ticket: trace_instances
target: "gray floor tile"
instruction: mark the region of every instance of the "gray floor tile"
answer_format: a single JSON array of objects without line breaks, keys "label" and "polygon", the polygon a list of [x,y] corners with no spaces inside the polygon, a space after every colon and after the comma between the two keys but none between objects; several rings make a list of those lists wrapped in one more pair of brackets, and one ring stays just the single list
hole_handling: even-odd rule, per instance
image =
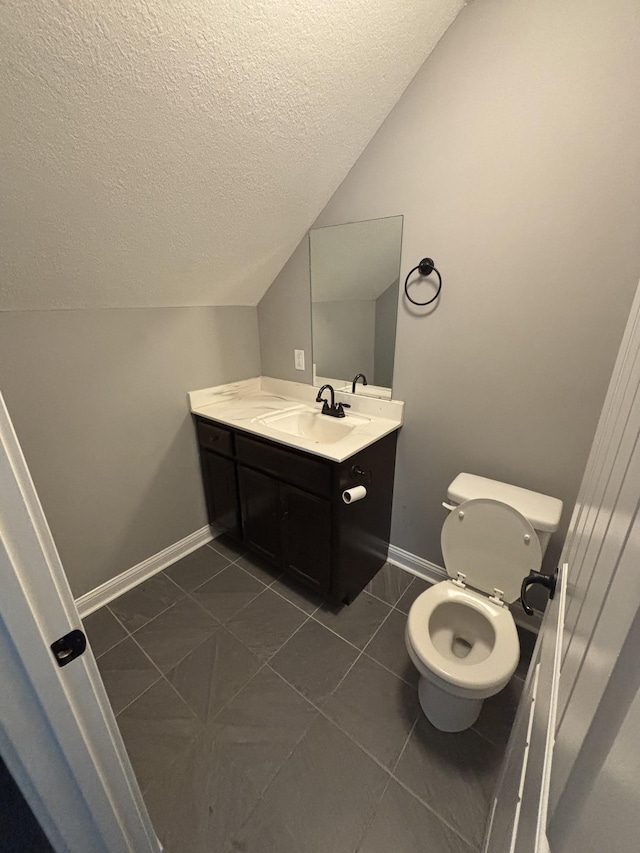
[{"label": "gray floor tile", "polygon": [[357,650],[315,621],[310,620],[302,626],[270,661],[270,665],[289,682],[314,703],[321,704],[338,684],[358,655]]},{"label": "gray floor tile", "polygon": [[114,714],[118,714],[128,705],[160,678],[160,674],[157,669],[131,638],[127,638],[100,657],[98,665]]},{"label": "gray floor tile", "polygon": [[269,586],[282,575],[282,570],[264,560],[258,556],[250,553],[247,553],[237,561],[238,565],[257,579],[261,581],[266,585]]},{"label": "gray floor tile", "polygon": [[500,766],[502,752],[472,730],[450,734],[437,731],[421,713],[396,769],[395,776],[474,846],[479,845],[482,840],[490,803]]},{"label": "gray floor tile", "polygon": [[397,609],[406,614],[408,614],[411,606],[419,595],[421,594],[432,586],[431,584],[421,578],[414,577],[410,585],[398,601],[396,605]]},{"label": "gray floor tile", "polygon": [[165,570],[165,574],[168,576],[186,592],[190,592],[209,580],[229,565],[230,560],[205,545],[180,560]]},{"label": "gray floor tile", "polygon": [[415,689],[365,656],[361,656],[337,690],[329,698],[323,708],[324,712],[342,729],[389,769],[393,767],[416,720],[419,712],[419,703]]},{"label": "gray floor tile", "polygon": [[237,542],[227,534],[223,534],[210,542],[207,547],[212,548],[230,561],[235,561],[240,557],[247,553],[246,549],[242,544]]},{"label": "gray floor tile", "polygon": [[493,743],[502,748],[506,747],[522,692],[525,683],[519,678],[514,676],[503,690],[497,694],[484,700],[483,706],[479,717],[473,728]]},{"label": "gray floor tile", "polygon": [[217,716],[209,728],[221,745],[221,753],[234,762],[259,789],[263,790],[279,769],[319,713],[313,706],[269,668],[265,668],[256,674],[251,680]]},{"label": "gray floor tile", "polygon": [[204,607],[221,623],[225,623],[256,597],[266,587],[262,583],[238,567],[232,564],[203,585],[197,588],[192,594],[196,601]]},{"label": "gray floor tile", "polygon": [[127,636],[127,632],[122,625],[106,606],[96,611],[83,619],[84,628],[95,657],[97,658],[114,646]]},{"label": "gray floor tile", "polygon": [[271,808],[261,799],[256,807],[240,830],[234,833],[224,848],[223,853],[304,853],[300,843],[281,820],[273,815]]},{"label": "gray floor tile", "polygon": [[210,638],[183,659],[167,676],[176,689],[203,723],[210,722],[221,709],[252,677],[260,667],[260,661],[238,640],[225,629],[221,628]]},{"label": "gray floor tile", "polygon": [[389,612],[390,606],[376,598],[363,591],[349,606],[345,605],[339,606],[327,603],[318,608],[313,617],[348,641],[362,649],[366,645]]},{"label": "gray floor tile", "polygon": [[440,819],[392,779],[376,811],[375,817],[358,849],[358,853],[389,853],[394,850],[402,853],[473,853],[472,848],[445,825]]},{"label": "gray floor tile", "polygon": [[399,611],[393,609],[366,649],[365,653],[411,684],[417,687],[419,676],[408,655],[405,642],[405,630],[407,617]]},{"label": "gray floor tile", "polygon": [[275,816],[283,822],[309,853],[352,853],[372,816],[388,779],[386,772],[325,718],[320,716],[313,724],[308,732],[266,790],[264,800]]},{"label": "gray floor tile", "polygon": [[159,573],[122,595],[110,604],[109,607],[128,630],[133,632],[184,597],[184,592],[167,577],[163,573]]},{"label": "gray floor tile", "polygon": [[204,731],[194,740],[168,771],[155,779],[145,793],[145,800],[155,829],[164,846],[164,853],[217,853],[225,848],[227,841],[237,836],[258,802],[258,792],[245,775],[220,752],[219,745],[209,732]]},{"label": "gray floor tile", "polygon": [[365,590],[391,605],[395,605],[399,600],[410,585],[413,578],[411,574],[393,565],[386,563],[367,586]]},{"label": "gray floor tile", "polygon": [[[133,640],[107,608],[86,619],[86,631],[100,655],[99,665],[156,828],[168,853],[240,853],[339,853],[430,850],[446,853],[467,853],[480,842],[502,755],[523,682],[515,677],[502,693],[487,700],[474,730],[449,736],[434,729],[420,713],[415,686],[418,674],[408,658],[404,638],[407,611],[424,586],[416,579],[400,593],[401,581],[390,567],[378,584],[378,594],[396,600],[396,607],[363,592],[350,607],[333,610],[326,605],[305,622],[322,600],[283,576],[274,583],[258,561],[227,565],[211,578],[205,573],[241,552],[208,552],[171,567],[186,589],[205,578],[190,596],[161,573],[112,604],[136,635]],[[523,634],[521,668],[526,667],[535,637]],[[174,691],[137,645],[138,640],[171,680]],[[389,776],[379,764],[391,768],[401,784],[392,780],[381,801]],[[196,601],[209,602],[205,613]],[[222,628],[214,612],[228,623]]]},{"label": "gray floor tile", "polygon": [[167,772],[202,729],[202,724],[164,679],[161,679],[118,715],[118,724],[138,781],[142,790],[146,789],[150,782]]},{"label": "gray floor tile", "polygon": [[282,577],[273,583],[272,589],[304,611],[309,614],[313,613],[323,601],[323,598],[312,590],[287,575],[282,575]]},{"label": "gray floor tile", "polygon": [[308,617],[296,607],[269,589],[266,589],[238,613],[228,621],[227,628],[262,660],[267,660],[274,655]]},{"label": "gray floor tile", "polygon": [[146,624],[135,633],[135,639],[163,673],[166,673],[188,654],[212,635],[220,627],[217,621],[190,598],[186,597]]}]

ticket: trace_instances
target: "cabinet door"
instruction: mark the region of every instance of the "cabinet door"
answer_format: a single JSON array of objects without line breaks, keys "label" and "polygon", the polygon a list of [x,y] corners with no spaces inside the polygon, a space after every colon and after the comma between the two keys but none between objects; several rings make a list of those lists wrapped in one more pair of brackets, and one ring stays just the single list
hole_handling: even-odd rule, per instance
[{"label": "cabinet door", "polygon": [[324,592],[329,590],[331,571],[331,527],[330,502],[290,486],[281,483],[280,488],[283,507],[283,537],[284,567],[287,572],[298,575],[309,584]]},{"label": "cabinet door", "polygon": [[211,452],[201,449],[202,461],[205,484],[205,494],[210,522],[218,525],[225,529],[235,538],[240,539],[241,535],[236,474],[236,466],[234,461]]},{"label": "cabinet door", "polygon": [[270,561],[277,564],[281,564],[281,513],[278,481],[269,476],[239,465],[238,469],[244,538],[245,544],[257,551]]}]

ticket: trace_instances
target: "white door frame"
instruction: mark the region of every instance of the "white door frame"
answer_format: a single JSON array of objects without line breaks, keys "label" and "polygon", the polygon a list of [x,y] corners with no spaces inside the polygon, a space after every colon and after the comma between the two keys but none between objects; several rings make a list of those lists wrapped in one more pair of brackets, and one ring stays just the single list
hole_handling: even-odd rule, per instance
[{"label": "white door frame", "polygon": [[[609,753],[627,722],[627,710],[633,708],[640,679],[637,664],[638,640],[640,633],[640,413],[640,286],[635,296],[564,545],[560,592],[548,607],[510,739],[485,844],[485,853],[545,853],[551,849],[557,853],[606,849],[622,825],[620,840],[626,850],[636,850],[639,821],[611,782],[620,771],[609,762]],[[610,819],[615,801],[619,818]],[[601,770],[608,765],[609,777],[601,777]]]},{"label": "white door frame", "polygon": [[3,399],[0,393],[0,636],[0,751],[7,766],[57,853],[158,853],[160,849],[90,648],[83,655],[61,668],[50,650],[51,643],[82,624],[52,537]]}]

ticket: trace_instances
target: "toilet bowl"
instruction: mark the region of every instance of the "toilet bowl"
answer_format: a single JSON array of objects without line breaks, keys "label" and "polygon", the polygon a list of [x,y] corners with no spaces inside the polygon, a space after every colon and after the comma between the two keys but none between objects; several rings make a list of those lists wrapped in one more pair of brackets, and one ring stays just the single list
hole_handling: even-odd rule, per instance
[{"label": "toilet bowl", "polygon": [[453,581],[445,581],[435,585],[420,595],[410,610],[405,631],[405,637],[409,655],[420,675],[418,690],[421,707],[432,724],[442,731],[461,731],[473,725],[479,715],[484,699],[502,690],[513,674],[519,661],[519,642],[515,624],[509,610],[466,588],[457,587]]},{"label": "toilet bowl", "polygon": [[[433,725],[442,731],[455,732],[469,728],[477,720],[484,700],[502,690],[510,680],[518,664],[520,652],[517,630],[508,605],[518,598],[522,579],[533,569],[540,570],[543,553],[539,531],[545,533],[544,548],[551,533],[559,524],[562,503],[554,498],[465,474],[456,479],[448,491],[448,498],[460,494],[459,478],[466,478],[461,494],[473,496],[455,506],[447,505],[451,512],[443,525],[441,541],[444,560],[449,579],[436,584],[417,597],[410,610],[404,632],[408,653],[420,676],[418,690],[421,709]],[[536,530],[522,512],[528,506],[536,506]],[[492,497],[480,497],[487,492],[510,498],[518,507]],[[532,496],[528,505],[526,495]]]}]

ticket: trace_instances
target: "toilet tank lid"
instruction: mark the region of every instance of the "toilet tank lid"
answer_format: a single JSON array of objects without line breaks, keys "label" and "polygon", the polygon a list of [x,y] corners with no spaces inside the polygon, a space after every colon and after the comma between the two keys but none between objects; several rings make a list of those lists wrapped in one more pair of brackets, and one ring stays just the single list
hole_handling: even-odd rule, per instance
[{"label": "toilet tank lid", "polygon": [[467,473],[460,473],[448,487],[447,497],[449,501],[456,504],[479,498],[490,498],[510,505],[528,520],[533,528],[538,531],[554,533],[559,525],[563,504],[560,500],[549,496],[505,483]]}]

